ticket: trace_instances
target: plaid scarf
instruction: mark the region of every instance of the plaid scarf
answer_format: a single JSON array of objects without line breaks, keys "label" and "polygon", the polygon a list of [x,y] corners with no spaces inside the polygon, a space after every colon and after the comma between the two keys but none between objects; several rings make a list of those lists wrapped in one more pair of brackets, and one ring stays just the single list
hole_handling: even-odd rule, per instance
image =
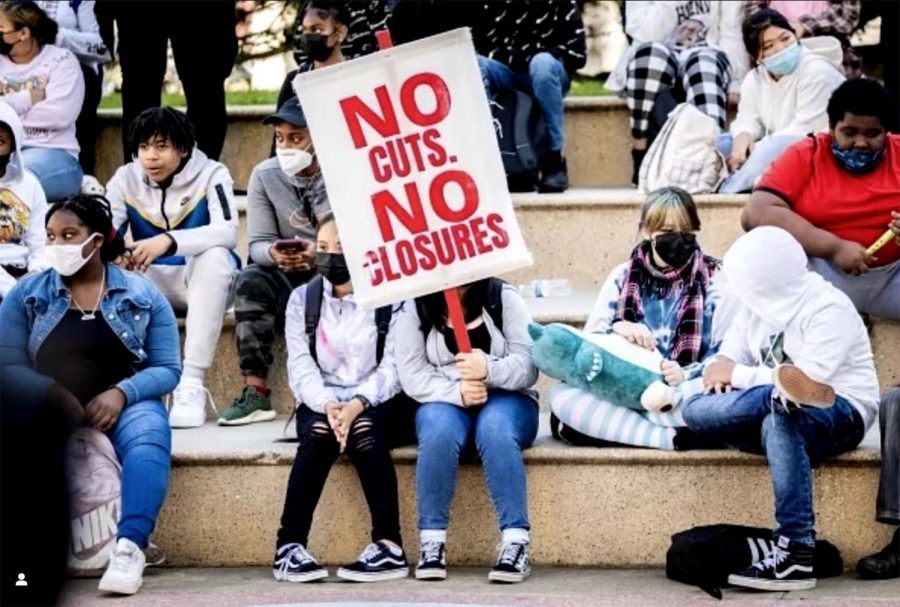
[{"label": "plaid scarf", "polygon": [[655,267],[652,262],[651,241],[644,241],[634,249],[627,267],[626,276],[618,302],[614,321],[643,322],[642,294],[653,295],[660,299],[667,298],[678,283],[683,284],[676,309],[677,323],[675,329],[674,344],[669,357],[683,366],[700,360],[703,330],[704,301],[712,275],[718,270],[719,264],[715,259],[704,255],[700,249],[680,268],[671,268],[664,271]]}]

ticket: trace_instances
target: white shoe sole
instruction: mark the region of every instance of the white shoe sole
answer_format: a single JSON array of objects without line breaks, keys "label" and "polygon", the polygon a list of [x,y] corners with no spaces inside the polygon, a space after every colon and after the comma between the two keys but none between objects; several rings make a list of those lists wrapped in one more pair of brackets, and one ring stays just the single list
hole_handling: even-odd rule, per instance
[{"label": "white shoe sole", "polygon": [[531,574],[531,569],[529,568],[522,573],[516,573],[497,571],[490,571],[488,578],[490,582],[511,583],[519,583],[525,581]]},{"label": "white shoe sole", "polygon": [[170,427],[174,429],[188,429],[200,427],[204,425],[206,420],[188,420],[174,419],[170,417]]},{"label": "white shoe sole", "polygon": [[322,569],[299,574],[289,574],[278,571],[273,571],[274,578],[278,581],[284,581],[294,583],[302,583],[314,581],[329,577],[328,571],[326,569]]},{"label": "white shoe sole", "polygon": [[101,592],[125,595],[134,595],[139,591],[142,585],[142,575],[137,581],[113,578],[107,578],[105,575],[100,581],[97,588]]},{"label": "white shoe sole", "polygon": [[728,576],[728,583],[732,585],[759,590],[768,591],[787,591],[810,590],[815,588],[816,584],[816,579],[789,580],[770,580],[746,577],[734,574]]},{"label": "white shoe sole", "polygon": [[349,570],[342,567],[336,573],[337,577],[349,581],[366,583],[400,579],[408,577],[409,573],[408,567],[381,572],[372,572],[368,573]]},{"label": "white shoe sole", "polygon": [[415,569],[415,578],[419,580],[445,580],[447,577],[447,569]]},{"label": "white shoe sole", "polygon": [[223,418],[218,418],[218,425],[225,426],[234,426],[247,425],[253,423],[270,421],[275,419],[277,415],[275,411],[269,410],[257,410],[244,417],[233,420],[227,420]]}]

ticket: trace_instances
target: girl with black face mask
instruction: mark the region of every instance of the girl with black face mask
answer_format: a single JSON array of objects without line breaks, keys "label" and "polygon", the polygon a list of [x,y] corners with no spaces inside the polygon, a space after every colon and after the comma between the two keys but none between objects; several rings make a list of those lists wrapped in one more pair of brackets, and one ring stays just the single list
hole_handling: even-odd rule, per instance
[{"label": "girl with black face mask", "polygon": [[[317,226],[316,278],[294,290],[284,312],[289,381],[297,403],[296,426],[299,445],[289,479],[273,565],[273,575],[278,581],[305,582],[329,576],[307,549],[313,514],[330,469],[341,453],[346,452],[357,470],[369,507],[372,521],[371,541],[355,562],[337,570],[338,578],[354,581],[376,581],[404,578],[409,572],[401,541],[396,476],[389,448],[414,441],[414,404],[402,395],[394,355],[394,321],[401,306],[375,311],[361,309],[354,300],[353,287],[333,217],[325,214]],[[318,322],[313,329],[306,324],[318,298]],[[387,335],[379,339],[379,320],[382,324],[390,311]]]},{"label": "girl with black face mask", "polygon": [[[726,325],[727,306],[719,306],[721,289],[718,261],[702,252],[695,238],[701,224],[691,194],[679,188],[669,187],[650,192],[643,207],[640,222],[641,241],[632,251],[630,259],[613,270],[601,290],[584,331],[594,333],[615,333],[639,347],[660,352],[666,358],[661,370],[667,383],[674,386],[700,375],[704,360],[715,354]],[[641,413],[598,399],[562,382],[550,392],[555,434],[574,443],[593,444],[598,440],[665,449],[691,447],[689,434],[675,426],[684,426],[679,414]],[[612,406],[619,415],[609,415],[615,421],[598,429],[589,429],[590,421]],[[576,398],[575,406],[568,406]]]}]

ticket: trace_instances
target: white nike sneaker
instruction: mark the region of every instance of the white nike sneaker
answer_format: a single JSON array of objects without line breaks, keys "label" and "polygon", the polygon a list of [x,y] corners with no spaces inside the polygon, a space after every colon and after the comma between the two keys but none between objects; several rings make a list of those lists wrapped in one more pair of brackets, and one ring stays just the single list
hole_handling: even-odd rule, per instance
[{"label": "white nike sneaker", "polygon": [[105,187],[101,184],[97,178],[91,175],[84,175],[81,186],[81,193],[89,195],[98,195],[103,196],[106,192]]},{"label": "white nike sneaker", "polygon": [[193,378],[183,378],[171,395],[172,404],[169,415],[170,424],[172,428],[195,428],[203,425],[206,420],[206,405],[207,399],[212,400],[208,391],[200,380]]},{"label": "white nike sneaker", "polygon": [[145,557],[143,551],[133,542],[125,538],[120,538],[112,555],[108,566],[98,585],[98,590],[102,592],[129,595],[136,594],[142,585],[142,576],[145,565]]}]

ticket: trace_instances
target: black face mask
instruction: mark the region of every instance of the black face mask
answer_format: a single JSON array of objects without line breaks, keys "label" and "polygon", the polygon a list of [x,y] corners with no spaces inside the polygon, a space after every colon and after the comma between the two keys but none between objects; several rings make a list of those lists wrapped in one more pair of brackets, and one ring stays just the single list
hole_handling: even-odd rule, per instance
[{"label": "black face mask", "polygon": [[11,158],[11,153],[3,155],[0,155],[0,173],[5,173]]},{"label": "black face mask", "polygon": [[683,266],[699,248],[694,234],[685,232],[672,232],[660,234],[654,238],[654,248],[658,256],[671,267],[678,268]]},{"label": "black face mask", "polygon": [[322,34],[302,34],[300,37],[300,43],[301,49],[307,53],[308,57],[314,61],[322,62],[329,58],[334,51],[334,47],[328,46],[328,35]]},{"label": "black face mask", "polygon": [[329,253],[317,252],[315,263],[317,272],[324,277],[333,285],[341,285],[350,282],[350,274],[343,253]]}]

